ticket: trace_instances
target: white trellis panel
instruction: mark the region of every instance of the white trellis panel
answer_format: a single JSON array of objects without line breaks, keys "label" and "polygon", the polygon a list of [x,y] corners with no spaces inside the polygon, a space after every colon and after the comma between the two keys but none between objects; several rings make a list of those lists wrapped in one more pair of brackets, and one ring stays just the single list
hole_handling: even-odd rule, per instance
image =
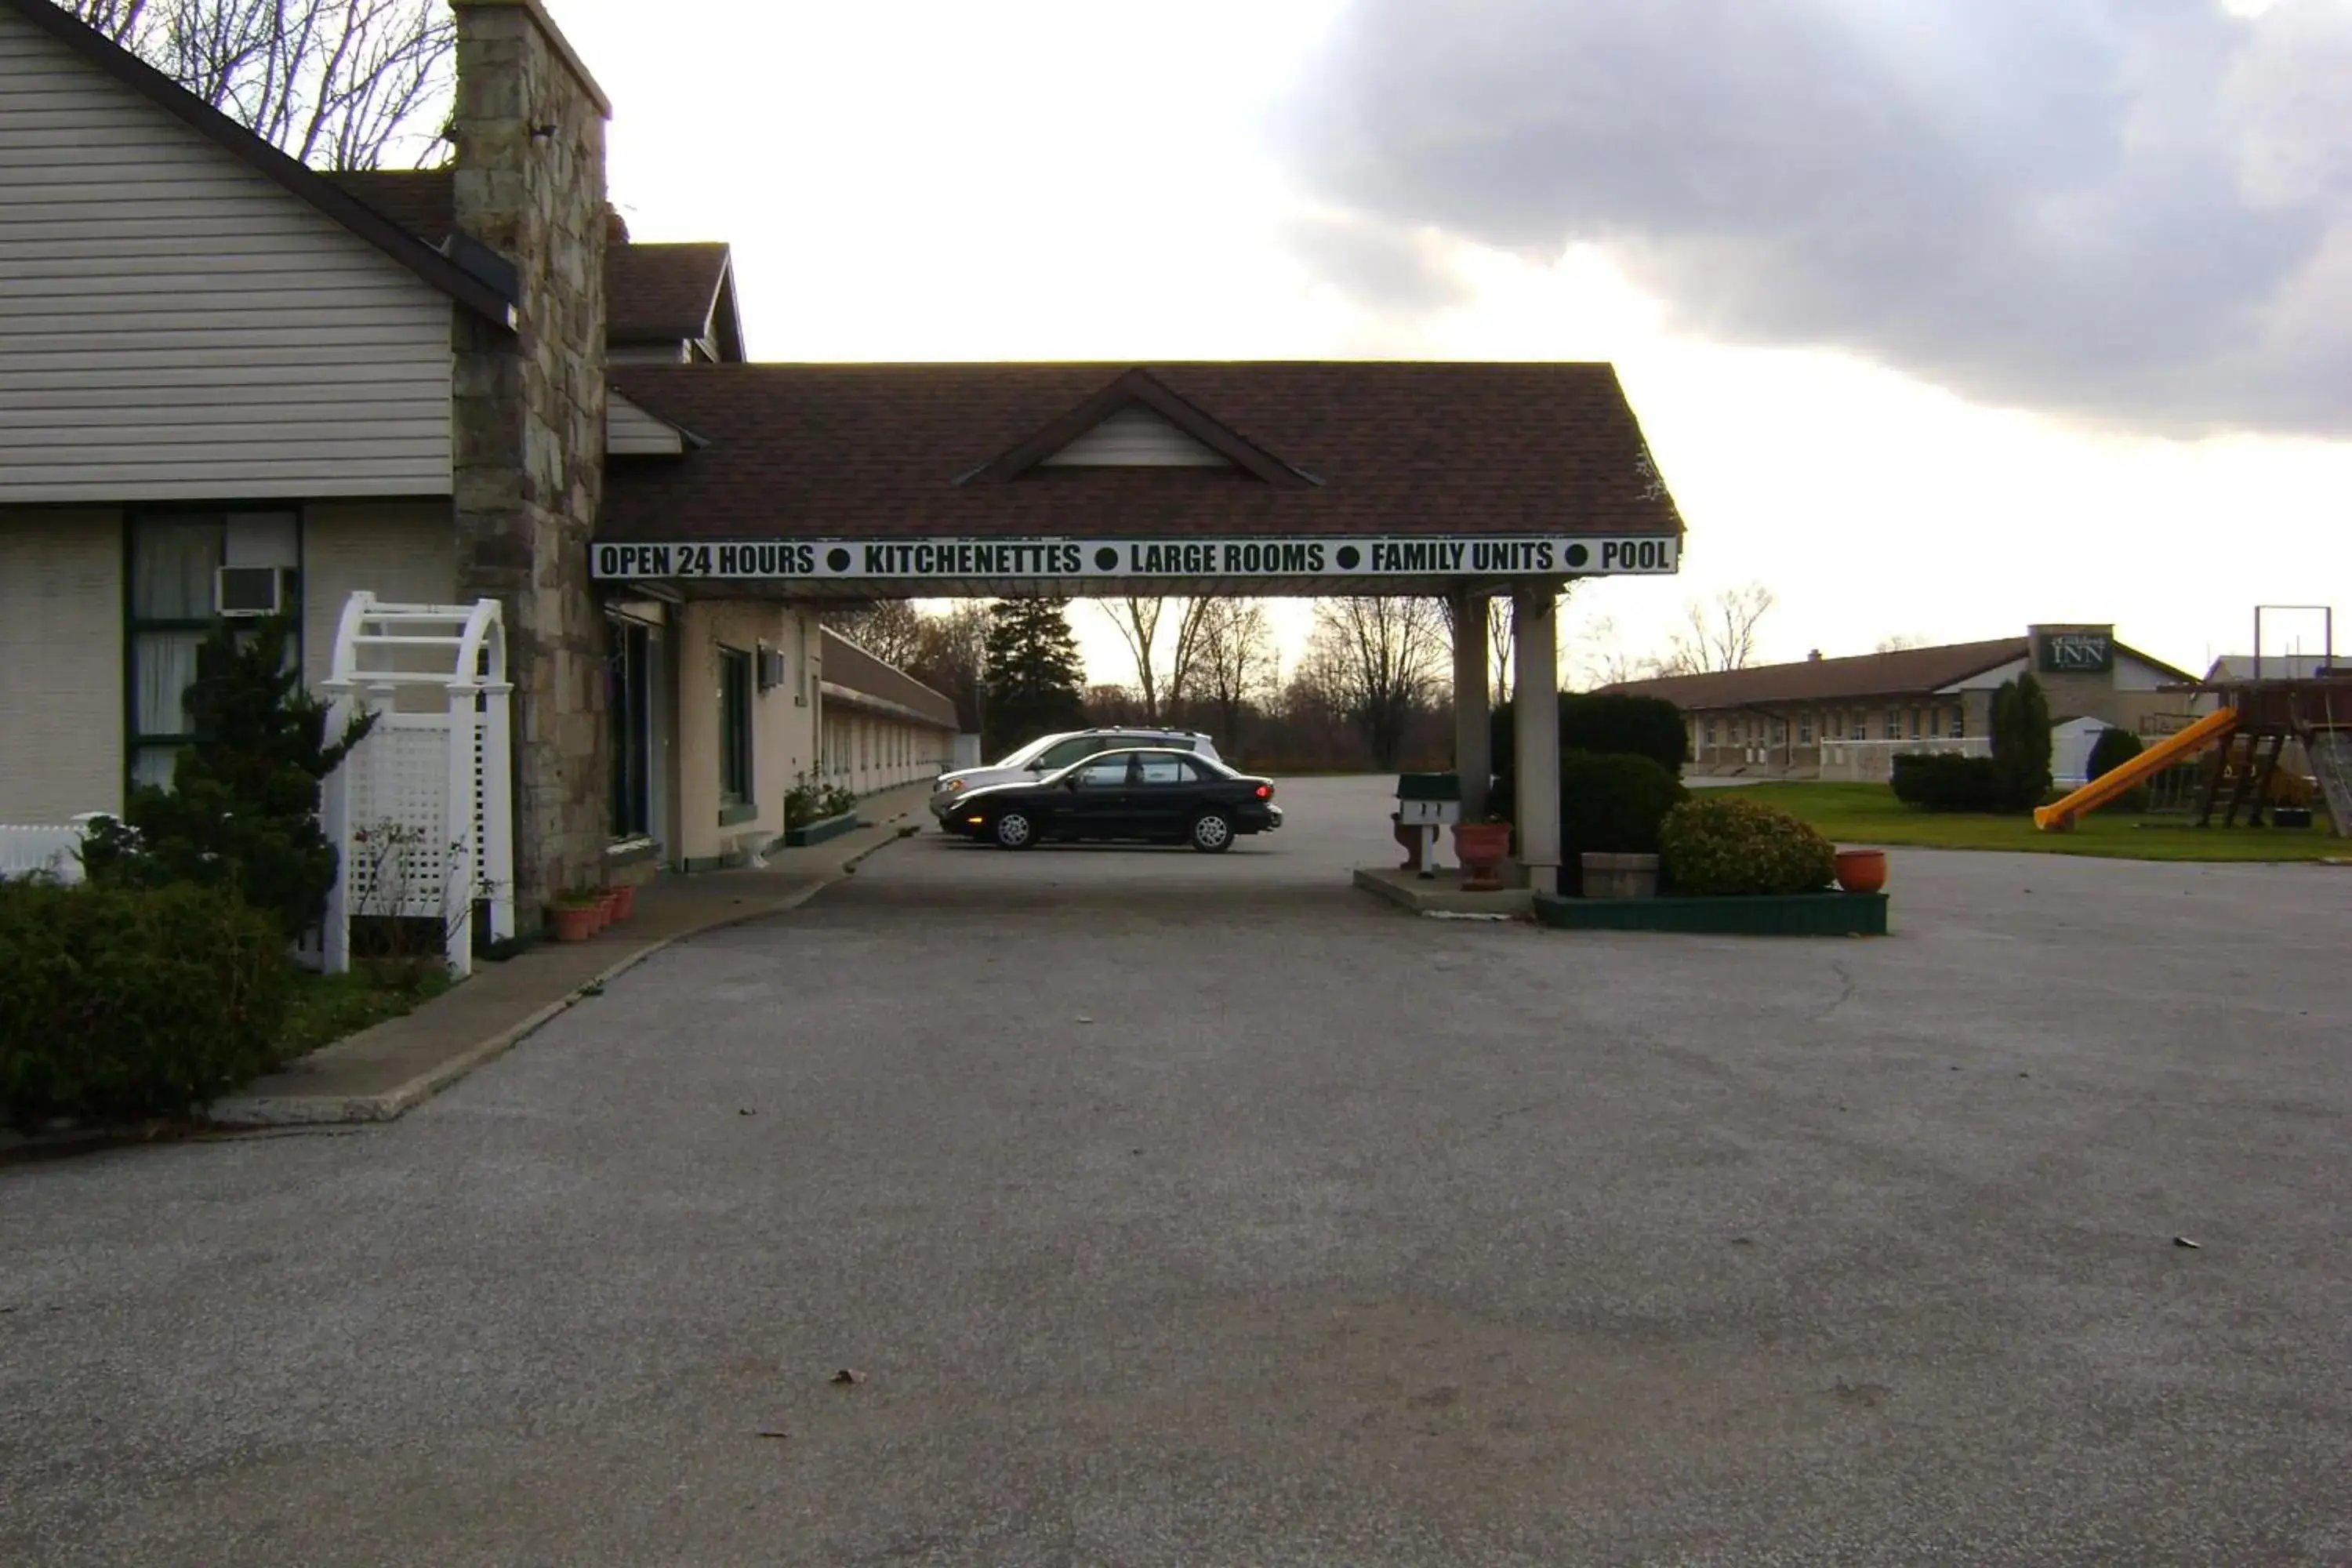
[{"label": "white trellis panel", "polygon": [[[331,736],[358,712],[374,712],[375,726],[327,784],[324,818],[343,868],[330,909],[325,939],[326,968],[348,969],[350,921],[354,915],[438,920],[452,972],[470,973],[475,906],[487,902],[493,937],[514,934],[509,699],[502,622],[495,600],[457,607],[383,604],[364,591],[352,594],[342,613],[327,691],[331,697]],[[384,850],[385,828],[397,834],[397,849]],[[415,698],[428,692],[437,696],[429,711]]]}]

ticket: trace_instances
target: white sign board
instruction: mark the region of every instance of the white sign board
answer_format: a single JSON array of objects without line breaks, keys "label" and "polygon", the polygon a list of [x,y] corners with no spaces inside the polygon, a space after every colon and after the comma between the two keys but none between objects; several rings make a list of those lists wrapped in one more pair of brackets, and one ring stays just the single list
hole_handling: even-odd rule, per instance
[{"label": "white sign board", "polygon": [[592,576],[600,580],[720,579],[1058,580],[1093,578],[1542,577],[1673,574],[1677,570],[1679,540],[1670,537],[1326,537],[1235,540],[752,540],[681,543],[598,542],[592,546]]}]

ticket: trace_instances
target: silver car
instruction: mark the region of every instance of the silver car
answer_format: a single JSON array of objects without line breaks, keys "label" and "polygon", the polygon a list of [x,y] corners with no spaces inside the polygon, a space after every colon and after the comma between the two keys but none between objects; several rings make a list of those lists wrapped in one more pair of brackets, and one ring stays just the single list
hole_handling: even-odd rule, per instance
[{"label": "silver car", "polygon": [[1099,728],[1046,735],[1024,745],[993,765],[950,772],[938,776],[929,805],[936,820],[946,826],[961,797],[968,791],[1005,784],[1032,782],[1098,752],[1128,747],[1153,747],[1188,750],[1222,763],[1211,738],[1202,732],[1138,728]]}]

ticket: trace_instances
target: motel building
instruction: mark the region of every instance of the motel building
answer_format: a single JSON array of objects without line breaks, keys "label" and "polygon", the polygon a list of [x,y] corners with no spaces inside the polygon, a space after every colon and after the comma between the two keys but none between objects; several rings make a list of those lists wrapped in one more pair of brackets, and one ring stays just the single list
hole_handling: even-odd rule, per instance
[{"label": "motel building", "polygon": [[1664,698],[1683,711],[1688,741],[1689,772],[1696,776],[1758,776],[1885,782],[1896,753],[1935,752],[1989,756],[1993,693],[2030,669],[2044,689],[2054,727],[2087,755],[2088,736],[2110,726],[2152,735],[2180,728],[2192,700],[2179,689],[2194,677],[2117,642],[2111,624],[2034,625],[2021,637],[1831,658],[1814,653],[1803,661],[1620,683],[1605,690]]},{"label": "motel building", "polygon": [[[536,0],[452,0],[458,41],[452,168],[330,176],[297,164],[45,0],[0,0],[0,258],[9,306],[0,324],[0,825],[52,825],[120,806],[131,784],[169,780],[196,644],[224,612],[277,612],[294,621],[306,678],[326,689],[340,621],[361,593],[393,605],[496,606],[502,626],[517,901],[581,883],[742,863],[778,842],[788,792],[811,781],[869,792],[931,776],[952,755],[953,705],[820,625],[824,610],[890,597],[1158,595],[1444,595],[1478,627],[1486,597],[1507,597],[1518,624],[1517,686],[1556,690],[1554,606],[1572,578],[1677,570],[1684,526],[1610,366],[1548,363],[790,364],[748,359],[727,246],[633,244],[606,198],[604,92]],[[1486,641],[1472,634],[1455,650],[1457,756],[1475,810],[1486,776]],[[1519,797],[1556,794],[1556,704],[1521,703]],[[1544,813],[1524,833],[1524,879],[1551,886],[1558,826]]]}]

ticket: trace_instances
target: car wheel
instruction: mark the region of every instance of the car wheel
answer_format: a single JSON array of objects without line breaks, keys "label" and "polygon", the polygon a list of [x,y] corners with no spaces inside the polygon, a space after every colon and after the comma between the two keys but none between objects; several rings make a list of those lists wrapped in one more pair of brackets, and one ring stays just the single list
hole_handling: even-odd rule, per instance
[{"label": "car wheel", "polygon": [[1235,834],[1231,819],[1220,812],[1212,811],[1203,814],[1193,822],[1189,841],[1196,850],[1205,853],[1222,853],[1230,847]]},{"label": "car wheel", "polygon": [[992,830],[994,840],[1000,847],[1011,849],[1024,849],[1033,847],[1036,837],[1034,823],[1024,813],[1015,810],[1005,812],[995,819]]}]

